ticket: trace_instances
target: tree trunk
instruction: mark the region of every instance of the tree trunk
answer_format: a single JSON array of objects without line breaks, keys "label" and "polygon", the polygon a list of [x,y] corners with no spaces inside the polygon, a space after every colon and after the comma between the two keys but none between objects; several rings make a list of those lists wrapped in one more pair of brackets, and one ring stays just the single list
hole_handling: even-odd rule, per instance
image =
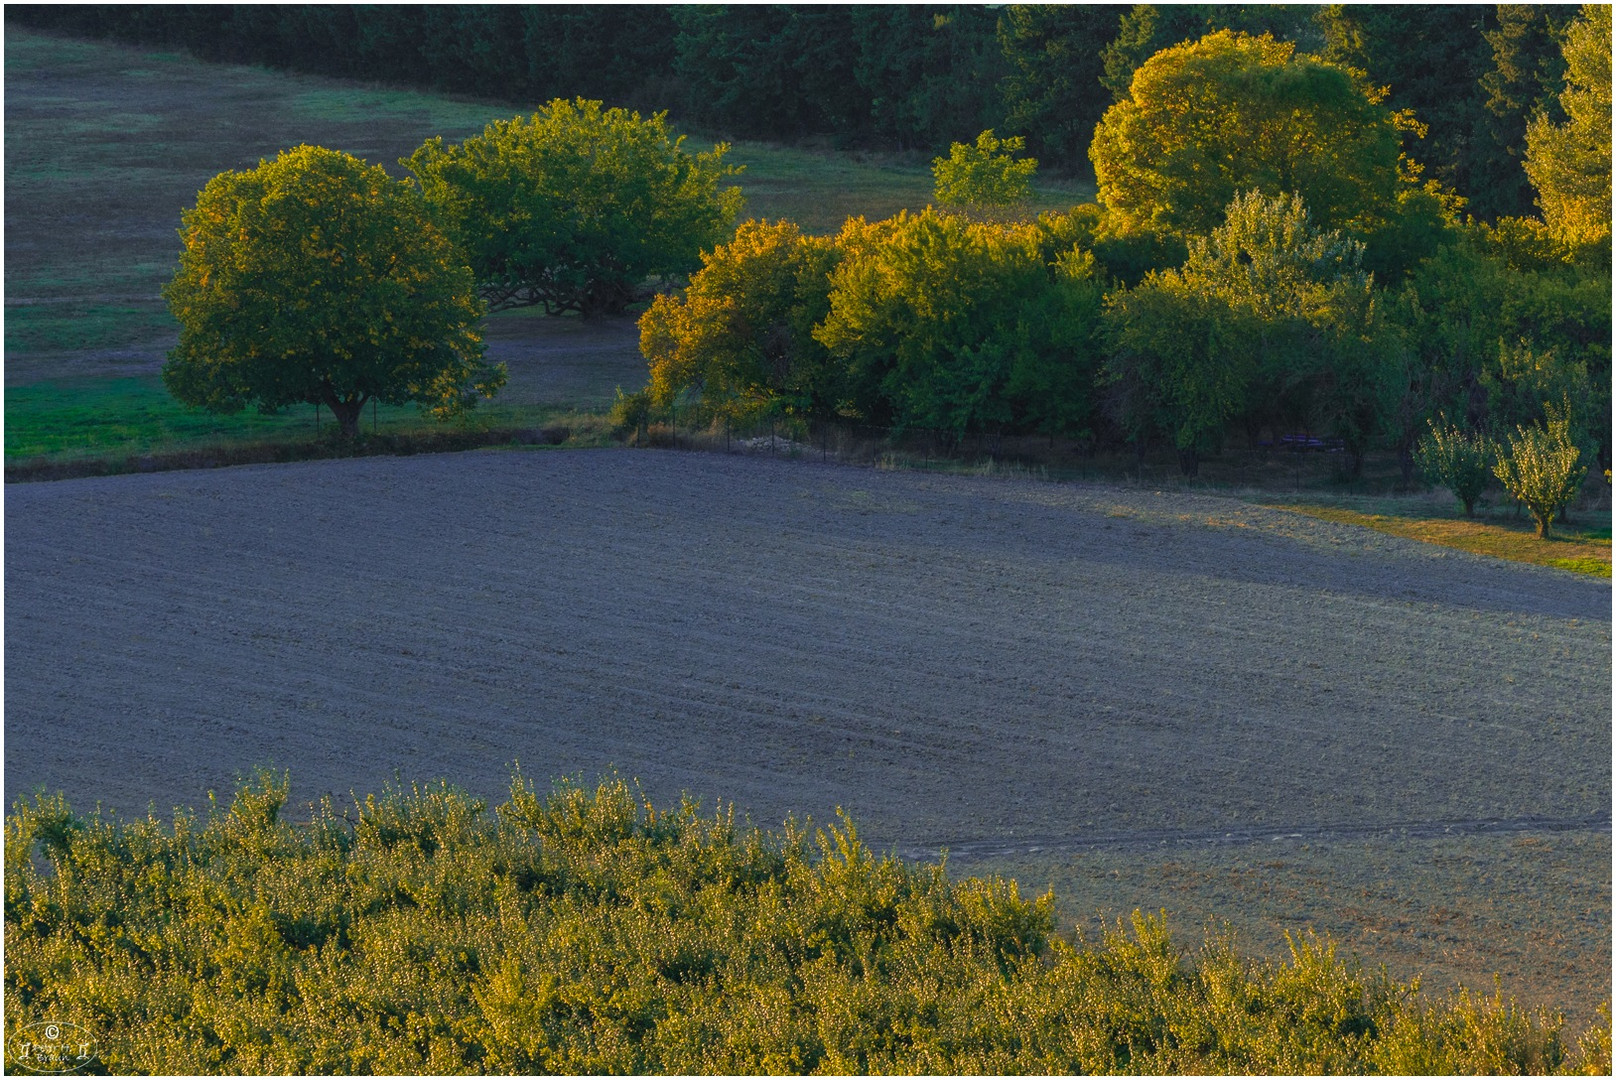
[{"label": "tree trunk", "polygon": [[1184,476],[1192,478],[1198,476],[1199,454],[1194,448],[1178,450],[1178,455],[1181,472]]},{"label": "tree trunk", "polygon": [[322,401],[331,411],[338,423],[340,437],[347,440],[357,440],[359,436],[359,425],[362,412],[369,399],[369,395],[359,394],[345,400],[338,397],[334,391],[326,387],[322,394]]}]

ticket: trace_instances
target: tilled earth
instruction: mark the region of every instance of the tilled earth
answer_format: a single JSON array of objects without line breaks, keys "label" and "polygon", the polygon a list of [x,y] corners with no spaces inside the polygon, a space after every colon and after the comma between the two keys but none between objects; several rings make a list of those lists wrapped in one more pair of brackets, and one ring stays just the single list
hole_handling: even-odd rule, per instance
[{"label": "tilled earth", "polygon": [[[1073,917],[1145,904],[1207,917],[1219,897],[1255,926],[1257,952],[1283,946],[1278,929],[1318,925],[1351,939],[1359,922],[1409,917],[1406,889],[1442,892],[1419,910],[1520,912],[1519,919],[1470,918],[1472,939],[1388,954],[1404,977],[1424,968],[1489,989],[1502,952],[1530,953],[1505,989],[1532,1000],[1550,992],[1577,1015],[1610,992],[1611,585],[1561,571],[1492,561],[1223,498],[675,452],[504,451],[113,477],[7,487],[5,773],[8,800],[42,787],[128,814],[227,797],[237,775],[263,763],[291,770],[294,803],[441,778],[499,801],[515,764],[538,779],[619,771],[661,804],[687,793],[773,827],[791,813],[824,822],[844,807],[873,846],[931,859],[946,846],[960,870],[1006,869],[1032,885],[1054,884]],[[1494,872],[1432,871],[1468,859]],[[1557,851],[1549,877],[1524,868]]]}]

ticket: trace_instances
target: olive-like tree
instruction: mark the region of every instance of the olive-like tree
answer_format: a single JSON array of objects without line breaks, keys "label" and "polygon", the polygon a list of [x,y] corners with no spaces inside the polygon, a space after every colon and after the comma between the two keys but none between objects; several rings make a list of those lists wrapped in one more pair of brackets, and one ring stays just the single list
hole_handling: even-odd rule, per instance
[{"label": "olive-like tree", "polygon": [[412,402],[440,418],[457,414],[504,385],[505,368],[486,364],[477,323],[484,311],[474,295],[472,275],[457,248],[432,222],[417,190],[348,154],[305,144],[247,171],[227,171],[212,179],[182,216],[180,266],[163,294],[180,326],[179,340],[163,368],[164,384],[181,403],[231,414],[252,403],[265,414],[301,402],[330,407],[343,435],[356,438],[361,411],[372,399],[395,405]]},{"label": "olive-like tree", "polygon": [[620,312],[649,278],[685,275],[700,267],[700,253],[729,238],[743,202],[740,189],[723,182],[740,170],[723,162],[726,143],[692,156],[668,130],[665,112],[645,118],[622,109],[603,109],[600,101],[557,99],[529,117],[491,123],[482,133],[454,146],[434,137],[404,161],[447,230],[464,248],[477,279],[477,289],[493,310],[538,305],[551,314],[574,312],[589,316]]}]

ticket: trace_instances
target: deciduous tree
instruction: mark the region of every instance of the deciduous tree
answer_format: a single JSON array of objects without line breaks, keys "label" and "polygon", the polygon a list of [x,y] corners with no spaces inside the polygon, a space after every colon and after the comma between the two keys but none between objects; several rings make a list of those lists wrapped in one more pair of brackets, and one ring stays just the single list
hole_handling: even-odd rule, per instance
[{"label": "deciduous tree", "polygon": [[[872,224],[852,220],[838,238],[842,261],[831,274],[830,311],[814,334],[846,366],[855,407],[867,420],[950,431],[957,436],[973,431],[995,433],[1021,426],[1076,430],[1087,421],[1102,281],[1092,256],[1078,250],[1048,251],[1045,231],[1035,224],[1003,225],[929,210]],[[1040,402],[1035,416],[1023,406],[1041,386],[1054,393]]]},{"label": "deciduous tree", "polygon": [[1395,337],[1380,315],[1370,276],[1362,268],[1363,245],[1314,225],[1298,196],[1269,199],[1254,191],[1234,199],[1225,211],[1225,224],[1206,237],[1191,238],[1188,258],[1181,269],[1149,274],[1137,288],[1113,294],[1106,305],[1110,351],[1104,380],[1111,386],[1113,413],[1133,441],[1165,436],[1179,452],[1183,472],[1195,475],[1200,455],[1216,447],[1231,423],[1242,418],[1250,429],[1291,419],[1343,439],[1350,473],[1355,476],[1391,394],[1389,363],[1398,351]]},{"label": "deciduous tree", "polygon": [[1568,244],[1598,251],[1600,260],[1608,267],[1611,230],[1611,188],[1612,29],[1610,5],[1590,4],[1582,6],[1581,17],[1567,29],[1563,48],[1566,65],[1566,88],[1559,98],[1568,120],[1558,125],[1541,115],[1528,126],[1525,168],[1537,190],[1544,220],[1553,233]]},{"label": "deciduous tree", "polygon": [[1494,471],[1508,492],[1526,506],[1536,521],[1538,537],[1548,539],[1554,515],[1576,497],[1586,473],[1586,466],[1578,465],[1580,453],[1569,432],[1569,409],[1546,404],[1547,425],[1517,426],[1517,434],[1508,437],[1508,453],[1500,453]]},{"label": "deciduous tree", "polygon": [[739,188],[722,184],[739,170],[723,163],[727,144],[692,156],[668,129],[665,112],[645,118],[621,109],[604,109],[599,101],[557,99],[530,117],[496,122],[460,145],[445,145],[441,138],[431,139],[404,161],[449,233],[464,247],[476,277],[478,289],[493,310],[537,304],[550,313],[575,312],[591,316],[622,311],[649,277],[687,274],[699,266],[699,252],[727,238],[743,201]]},{"label": "deciduous tree", "polygon": [[1461,502],[1465,516],[1473,517],[1475,504],[1492,476],[1492,468],[1496,458],[1496,450],[1484,436],[1470,434],[1447,423],[1445,419],[1440,424],[1434,420],[1428,422],[1429,433],[1420,440],[1417,453],[1420,469],[1427,480],[1447,488]]},{"label": "deciduous tree", "polygon": [[253,403],[264,413],[302,402],[330,407],[344,436],[355,437],[361,409],[373,399],[394,405],[412,401],[437,416],[455,415],[504,384],[505,368],[486,365],[477,322],[482,313],[463,254],[435,227],[418,192],[348,154],[302,145],[250,170],[225,172],[211,180],[182,218],[180,267],[163,293],[180,325],[179,341],[162,370],[166,386],[183,403],[229,414]]},{"label": "deciduous tree", "polygon": [[642,352],[650,364],[650,396],[663,406],[681,392],[693,388],[716,414],[734,421],[772,412],[823,417],[836,410],[838,380],[825,349],[811,333],[829,309],[829,274],[838,257],[831,239],[805,236],[793,223],[748,221],[740,226],[732,240],[703,255],[703,267],[691,280],[683,296],[659,295],[640,320]]},{"label": "deciduous tree", "polygon": [[1037,161],[1030,158],[1017,159],[1015,155],[1025,149],[1025,140],[1019,136],[999,140],[990,128],[979,134],[974,145],[953,143],[948,158],[934,158],[935,198],[940,206],[980,209],[1011,207],[1027,202],[1031,193],[1031,179],[1037,168]]},{"label": "deciduous tree", "polygon": [[1398,119],[1346,69],[1296,52],[1290,43],[1226,31],[1156,53],[1134,73],[1129,96],[1106,112],[1089,152],[1096,171],[1099,199],[1128,228],[1164,227],[1185,235],[1205,235],[1222,223],[1225,209],[1237,194],[1255,189],[1269,196],[1300,194],[1320,227],[1363,231],[1375,227],[1393,213],[1403,176],[1398,165],[1401,134]]}]

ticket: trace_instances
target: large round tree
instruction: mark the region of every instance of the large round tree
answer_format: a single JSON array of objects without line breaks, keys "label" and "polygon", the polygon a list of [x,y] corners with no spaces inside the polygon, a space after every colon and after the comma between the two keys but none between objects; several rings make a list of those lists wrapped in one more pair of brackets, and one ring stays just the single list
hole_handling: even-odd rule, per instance
[{"label": "large round tree", "polygon": [[439,418],[456,414],[504,385],[504,367],[485,364],[477,322],[482,313],[470,269],[449,239],[433,225],[418,191],[348,154],[302,145],[250,170],[223,172],[202,189],[195,207],[182,213],[180,266],[163,293],[180,325],[180,338],[163,369],[164,383],[180,402],[228,414],[252,404],[265,413],[303,402],[330,407],[344,436],[356,437],[361,411],[372,399],[395,405],[412,401]]},{"label": "large round tree", "polygon": [[692,155],[669,130],[664,112],[647,118],[597,101],[556,99],[533,115],[490,124],[483,133],[455,146],[433,137],[405,161],[442,222],[467,252],[481,294],[493,310],[536,305],[550,313],[575,312],[588,316],[618,313],[632,302],[647,278],[685,275],[700,268],[700,253],[730,238],[742,203],[741,189],[722,183],[739,170],[722,162],[728,145]]},{"label": "large round tree", "polygon": [[1319,227],[1369,231],[1392,213],[1400,187],[1401,119],[1378,102],[1347,69],[1309,56],[1297,56],[1291,43],[1226,30],[1157,53],[1135,71],[1129,96],[1108,110],[1096,131],[1090,154],[1096,173],[1099,200],[1126,229],[1158,229],[1181,235],[1206,235],[1223,223],[1226,208],[1237,195],[1255,190],[1271,198],[1299,193]]}]

